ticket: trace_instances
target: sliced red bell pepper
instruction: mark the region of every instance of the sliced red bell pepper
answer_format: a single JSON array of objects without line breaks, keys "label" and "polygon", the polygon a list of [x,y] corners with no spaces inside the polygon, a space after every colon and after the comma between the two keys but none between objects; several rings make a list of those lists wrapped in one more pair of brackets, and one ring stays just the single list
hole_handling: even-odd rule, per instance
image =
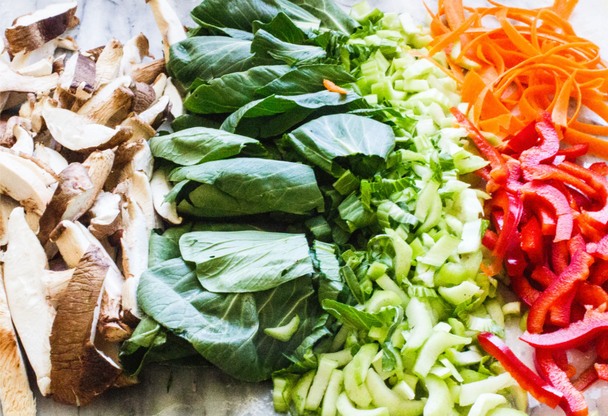
[{"label": "sliced red bell pepper", "polygon": [[548,236],[555,236],[557,224],[553,214],[549,208],[542,205],[535,205],[534,208],[535,212],[538,217],[540,222],[543,235]]},{"label": "sliced red bell pepper", "polygon": [[608,360],[608,333],[602,333],[597,337],[596,342],[596,351],[599,357],[605,360]]},{"label": "sliced red bell pepper", "polygon": [[557,365],[567,374],[568,378],[572,378],[576,373],[576,369],[571,365],[569,363],[566,350],[553,350],[553,357]]},{"label": "sliced red bell pepper", "polygon": [[498,184],[506,184],[509,173],[504,159],[498,150],[491,145],[488,141],[460,110],[454,107],[450,109],[450,110],[459,125],[467,130],[469,137],[473,141],[484,158],[489,161],[492,168],[490,175]]},{"label": "sliced red bell pepper", "polygon": [[550,385],[524,364],[500,338],[495,335],[488,332],[482,332],[477,337],[478,341],[483,349],[499,361],[505,369],[520,385],[523,388],[539,401],[546,404],[554,409],[563,400],[564,396],[562,392]]},{"label": "sliced red bell pepper", "polygon": [[596,363],[595,362],[594,367],[598,375],[598,378],[602,380],[608,381],[608,364],[604,364]]},{"label": "sliced red bell pepper", "polygon": [[599,200],[600,205],[600,209],[592,211],[583,211],[582,214],[583,218],[591,223],[595,227],[603,230],[608,222],[608,181],[605,177],[590,170],[570,162],[564,161],[558,168],[584,181],[595,190],[596,196]]},{"label": "sliced red bell pepper", "polygon": [[567,173],[555,166],[549,165],[521,165],[527,180],[537,180],[541,181],[554,180],[564,183],[578,190],[586,195],[593,196],[596,194],[596,190],[592,187],[588,185],[585,181]]},{"label": "sliced red bell pepper", "polygon": [[604,162],[596,162],[589,166],[589,169],[596,173],[597,173],[603,176],[608,176],[608,165]]},{"label": "sliced red bell pepper", "polygon": [[543,236],[541,226],[539,222],[535,216],[532,216],[521,228],[521,247],[532,263],[539,265],[544,262],[544,257]]},{"label": "sliced red bell pepper", "polygon": [[482,244],[487,248],[490,250],[493,250],[495,246],[498,239],[498,235],[494,232],[488,229],[487,228],[484,235],[482,238]]},{"label": "sliced red bell pepper", "polygon": [[600,259],[598,259],[593,265],[590,271],[589,282],[596,285],[602,286],[608,279],[608,261]]},{"label": "sliced red bell pepper", "polygon": [[487,267],[482,265],[482,269],[487,275],[492,276],[496,275],[500,270],[510,242],[516,232],[523,210],[523,205],[521,200],[516,196],[501,189],[493,195],[492,203],[494,207],[502,209],[503,217],[503,222],[497,242],[492,253],[494,257],[492,264]]},{"label": "sliced red bell pepper", "polygon": [[513,236],[508,246],[504,261],[506,270],[510,276],[517,275],[523,275],[528,265],[528,263],[526,259],[523,251],[521,248],[521,241],[519,232],[516,231]]},{"label": "sliced red bell pepper", "polygon": [[519,338],[535,348],[551,349],[568,349],[575,348],[590,342],[599,334],[608,331],[608,312],[600,312],[594,309],[587,311],[583,320],[570,324],[567,328],[563,328],[554,332],[542,334],[526,332]]},{"label": "sliced red bell pepper", "polygon": [[545,288],[549,286],[557,277],[555,273],[545,266],[537,266],[531,274],[531,278],[541,284]]},{"label": "sliced red bell pepper", "polygon": [[540,296],[541,292],[532,287],[529,281],[522,275],[510,275],[510,280],[511,286],[513,290],[522,301],[529,306],[532,306]]},{"label": "sliced red bell pepper", "polygon": [[608,235],[605,235],[600,241],[596,243],[592,242],[587,245],[587,253],[591,254],[604,260],[608,260]]},{"label": "sliced red bell pepper", "polygon": [[481,177],[481,178],[487,182],[492,178],[490,176],[491,168],[490,166],[486,166],[474,172],[476,174]]},{"label": "sliced red bell pepper", "polygon": [[578,391],[583,392],[598,380],[598,374],[593,364],[591,366],[581,373],[581,374],[572,384]]},{"label": "sliced red bell pepper", "polygon": [[560,403],[560,407],[565,411],[568,416],[588,416],[588,407],[584,397],[581,392],[574,388],[567,375],[555,362],[550,350],[536,349],[536,362],[539,372],[543,378],[563,393],[564,397]]},{"label": "sliced red bell pepper", "polygon": [[574,288],[577,282],[586,280],[589,274],[589,268],[594,261],[593,257],[581,250],[573,254],[571,262],[564,272],[559,275],[540,296],[535,303],[531,307],[528,319],[528,331],[536,334],[542,332],[547,313],[553,304],[564,295]]},{"label": "sliced red bell pepper", "polygon": [[584,155],[588,153],[589,147],[589,143],[578,144],[573,146],[566,149],[560,149],[557,154],[561,156],[565,156],[566,160],[574,162],[576,158]]},{"label": "sliced red bell pepper", "polygon": [[523,129],[508,140],[507,145],[514,153],[520,153],[535,146],[539,139],[539,136],[536,130],[536,121],[532,121]]},{"label": "sliced red bell pepper", "polygon": [[521,188],[521,192],[524,202],[529,201],[544,204],[553,210],[557,220],[554,242],[557,242],[570,239],[572,234],[573,224],[572,211],[564,195],[555,188],[549,185],[535,182],[528,182]]},{"label": "sliced red bell pepper", "polygon": [[569,254],[567,241],[559,241],[561,242],[554,243],[551,248],[551,265],[555,274],[559,275],[566,269],[569,263]]},{"label": "sliced red bell pepper", "polygon": [[570,324],[572,311],[573,302],[579,287],[580,282],[576,282],[571,289],[559,297],[553,304],[550,309],[550,314],[549,319],[551,324],[560,327],[566,327]]},{"label": "sliced red bell pepper", "polygon": [[591,306],[595,308],[599,307],[603,304],[608,304],[608,293],[600,286],[595,285],[587,281],[585,281],[580,284],[575,298],[581,305],[586,306]]},{"label": "sliced red bell pepper", "polygon": [[540,142],[538,146],[529,149],[522,152],[519,159],[524,170],[524,179],[528,180],[532,180],[526,172],[527,167],[537,166],[546,161],[550,161],[556,156],[559,149],[559,137],[557,132],[551,122],[543,121],[536,123],[535,128],[540,138]]}]

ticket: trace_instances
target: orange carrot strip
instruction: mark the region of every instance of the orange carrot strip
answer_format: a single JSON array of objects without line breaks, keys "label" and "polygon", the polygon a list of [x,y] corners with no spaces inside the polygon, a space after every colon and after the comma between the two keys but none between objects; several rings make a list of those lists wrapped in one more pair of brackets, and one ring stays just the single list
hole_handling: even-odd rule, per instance
[{"label": "orange carrot strip", "polygon": [[587,143],[589,144],[589,153],[593,154],[604,159],[608,159],[608,141],[603,140],[591,135],[584,133],[578,131],[572,128],[567,128],[564,134],[563,139],[565,143],[572,145],[582,144]]},{"label": "orange carrot strip", "polygon": [[323,83],[325,87],[328,91],[338,93],[343,95],[347,95],[348,91],[338,86],[330,80],[325,79],[324,78]]},{"label": "orange carrot strip", "polygon": [[563,126],[566,126],[568,122],[568,114],[567,114],[570,102],[570,97],[574,81],[576,74],[576,70],[573,73],[562,86],[552,112],[552,119],[555,124]]}]

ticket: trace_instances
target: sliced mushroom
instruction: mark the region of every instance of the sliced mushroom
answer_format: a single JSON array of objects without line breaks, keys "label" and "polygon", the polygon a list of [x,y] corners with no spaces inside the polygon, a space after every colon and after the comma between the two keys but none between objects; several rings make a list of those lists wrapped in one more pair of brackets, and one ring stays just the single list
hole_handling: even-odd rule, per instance
[{"label": "sliced mushroom", "polygon": [[122,181],[130,177],[132,172],[141,171],[149,178],[152,177],[154,162],[153,156],[151,150],[147,141],[142,138],[136,141],[129,141],[118,147],[114,166],[112,172],[105,185],[105,190],[113,190]]},{"label": "sliced mushroom", "polygon": [[4,275],[6,292],[14,324],[30,363],[35,372],[38,385],[42,394],[46,395],[50,393],[50,385],[51,367],[49,337],[56,312],[48,300],[49,294],[47,287],[45,275],[48,271],[47,257],[35,234],[26,222],[24,209],[20,207],[13,210],[9,218],[8,227],[8,247],[4,261]]},{"label": "sliced mushroom", "polygon": [[131,108],[131,111],[137,114],[142,112],[150,107],[156,100],[156,94],[152,86],[144,83],[139,82],[135,82],[131,84],[130,88],[134,95]]},{"label": "sliced mushroom", "polygon": [[59,76],[55,73],[44,76],[28,76],[19,74],[15,72],[7,65],[1,62],[0,63],[0,92],[30,92],[35,93],[52,90],[56,87]]},{"label": "sliced mushroom", "polygon": [[121,124],[121,126],[129,127],[133,129],[133,135],[129,141],[129,143],[137,142],[141,139],[148,140],[156,135],[156,130],[147,123],[142,120],[137,114],[131,113],[128,118],[124,120]]},{"label": "sliced mushroom", "polygon": [[153,88],[155,92],[156,100],[154,103],[158,102],[163,95],[166,87],[167,86],[168,78],[164,73],[162,73],[157,76],[152,85]]},{"label": "sliced mushroom", "polygon": [[143,33],[140,33],[129,40],[123,47],[123,56],[121,62],[119,73],[121,75],[130,75],[132,66],[141,63],[144,57],[150,56],[149,47],[149,41]]},{"label": "sliced mushroom", "polygon": [[112,39],[105,47],[96,61],[95,89],[97,89],[101,86],[107,84],[118,77],[120,68],[121,61],[123,56],[123,46],[118,40]]},{"label": "sliced mushroom", "polygon": [[107,149],[116,146],[129,139],[132,135],[132,129],[127,127],[119,127],[115,129],[97,124],[90,124],[90,121],[85,117],[68,110],[54,107],[47,102],[42,110],[42,115],[49,130],[55,140],[63,146],[71,150],[79,152],[89,152],[96,149]]},{"label": "sliced mushroom", "polygon": [[58,302],[57,313],[50,338],[52,367],[51,372],[51,384],[53,399],[61,403],[82,406],[89,404],[97,396],[112,386],[121,371],[120,366],[96,348],[94,344],[104,284],[111,269],[111,265],[98,247],[91,245],[80,260],[68,285]]},{"label": "sliced mushroom", "polygon": [[63,220],[75,221],[88,210],[93,203],[96,197],[95,192],[95,187],[89,176],[85,167],[78,163],[72,163],[59,174],[59,182],[52,199],[41,218],[41,224],[38,238],[43,245],[47,243],[49,237],[54,228]]},{"label": "sliced mushroom", "polygon": [[172,187],[168,179],[168,171],[165,169],[157,169],[154,173],[150,183],[155,211],[159,214],[159,215],[172,224],[182,224],[182,217],[178,216],[175,202],[169,203],[164,201],[166,195],[171,191]]},{"label": "sliced mushroom", "polygon": [[166,0],[146,0],[151,8],[158,27],[163,38],[164,52],[165,59],[168,63],[169,57],[169,52],[170,46],[187,38],[185,30],[176,13],[171,7]]},{"label": "sliced mushroom", "polygon": [[16,139],[16,141],[11,148],[13,151],[17,151],[21,153],[29,156],[33,156],[34,146],[34,141],[32,137],[29,132],[19,125],[15,125],[13,128],[13,133]]},{"label": "sliced mushroom", "polygon": [[0,366],[2,370],[0,373],[0,400],[3,416],[36,416],[36,407],[34,397],[29,385],[25,364],[21,352],[12,320],[4,287],[4,280],[2,276],[2,269],[0,266]]},{"label": "sliced mushroom", "polygon": [[5,194],[20,202],[25,208],[40,216],[45,210],[52,197],[54,189],[52,185],[56,183],[56,178],[32,160],[21,157],[14,153],[7,150],[0,150],[0,192]]},{"label": "sliced mushroom", "polygon": [[45,278],[45,284],[47,288],[49,295],[49,300],[52,306],[56,309],[59,299],[64,291],[67,287],[73,275],[75,269],[65,269],[67,270],[55,271],[50,270],[42,276]]},{"label": "sliced mushroom", "polygon": [[101,192],[98,196],[93,206],[89,211],[90,219],[89,224],[89,231],[97,238],[106,237],[115,233],[119,229],[121,217],[121,210],[120,209],[121,199],[120,195],[115,194],[108,192]]},{"label": "sliced mushroom", "polygon": [[110,121],[114,118],[118,122],[122,121],[128,114],[132,104],[134,94],[129,87],[132,79],[128,76],[123,76],[115,79],[101,88],[78,110],[78,114],[86,116],[91,122],[104,125],[111,125]]},{"label": "sliced mushroom", "polygon": [[12,54],[24,51],[26,52],[35,50],[51,40],[58,37],[68,29],[72,28],[78,24],[78,19],[75,15],[77,3],[73,3],[53,4],[29,14],[19,17],[14,21],[12,26],[6,29],[5,34],[9,48]]},{"label": "sliced mushroom", "polygon": [[35,144],[34,157],[47,165],[57,174],[58,174],[66,168],[67,168],[68,164],[67,160],[58,152],[40,143]]},{"label": "sliced mushroom", "polygon": [[155,129],[159,127],[166,118],[170,112],[171,108],[170,100],[168,96],[162,96],[157,102],[145,111],[139,114],[140,119]]},{"label": "sliced mushroom", "polygon": [[132,65],[130,74],[135,82],[142,82],[148,84],[152,84],[157,77],[162,73],[166,72],[166,64],[164,59],[157,59],[148,62]]},{"label": "sliced mushroom", "polygon": [[59,79],[59,89],[67,92],[81,100],[89,99],[94,91],[95,81],[95,73],[96,63],[91,59],[79,53],[74,53],[68,60],[65,65],[64,70]]},{"label": "sliced mushroom", "polygon": [[79,222],[62,221],[50,237],[57,245],[62,256],[68,267],[75,267],[90,245],[98,247],[111,266],[104,287],[104,292],[101,305],[99,321],[99,329],[104,339],[111,341],[120,341],[129,337],[132,332],[128,325],[124,323],[124,318],[121,311],[121,293],[125,279],[101,242],[97,239]]},{"label": "sliced mushroom", "polygon": [[15,130],[16,126],[20,126],[27,131],[31,131],[31,121],[26,118],[18,116],[12,116],[7,120],[5,128],[4,133],[0,141],[0,145],[7,147],[11,147],[15,145],[17,138],[15,135]]},{"label": "sliced mushroom", "polygon": [[50,75],[53,71],[53,60],[51,56],[50,58],[42,59],[26,67],[19,69],[17,72],[22,75],[36,77]]},{"label": "sliced mushroom", "polygon": [[167,78],[167,84],[164,91],[163,95],[168,96],[171,105],[170,112],[174,118],[176,118],[184,114],[183,107],[183,101],[181,95],[173,83],[172,84],[171,78]]}]

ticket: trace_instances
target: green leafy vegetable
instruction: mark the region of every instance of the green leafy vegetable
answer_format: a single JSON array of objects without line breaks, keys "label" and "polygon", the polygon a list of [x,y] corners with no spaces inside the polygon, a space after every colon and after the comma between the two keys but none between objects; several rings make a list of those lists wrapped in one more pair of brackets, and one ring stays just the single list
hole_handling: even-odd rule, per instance
[{"label": "green leafy vegetable", "polygon": [[235,232],[192,232],[183,235],[180,240],[180,249],[182,257],[187,261],[195,262],[197,275],[203,287],[211,292],[228,293],[255,292],[270,289],[296,278],[314,273],[307,240],[303,234],[293,234],[256,231],[237,231]]},{"label": "green leafy vegetable", "polygon": [[[248,158],[242,158],[203,163],[199,165],[179,168],[172,172],[170,181],[189,181],[177,189],[175,197],[180,203],[177,207],[193,215],[204,217],[220,217],[245,215],[277,211],[295,214],[306,214],[315,209],[323,211],[324,202],[316,181],[313,170],[309,167],[301,164],[280,161]],[[188,190],[188,186],[195,186],[187,195],[179,195]]]},{"label": "green leafy vegetable", "polygon": [[355,81],[354,77],[343,69],[341,65],[321,64],[305,65],[293,69],[262,87],[256,90],[257,96],[284,95],[297,95],[316,92],[325,90],[323,83],[324,78],[330,80],[337,84],[342,84]]},{"label": "green leafy vegetable", "polygon": [[295,44],[282,40],[263,29],[259,29],[255,34],[251,46],[251,52],[255,54],[256,58],[266,60],[271,60],[273,59],[284,62],[290,66],[311,64],[318,63],[326,58],[326,52],[323,48],[316,46]]},{"label": "green leafy vegetable", "polygon": [[189,166],[201,163],[228,158],[241,154],[245,156],[262,157],[267,156],[267,152],[257,140],[227,132],[223,130],[200,127],[195,127],[171,134],[153,137],[150,141],[150,146],[154,156],[166,159],[183,166]]},{"label": "green leafy vegetable", "polygon": [[292,0],[292,2],[307,11],[321,20],[322,27],[338,31],[346,35],[351,35],[359,25],[359,23],[350,17],[332,0]]}]

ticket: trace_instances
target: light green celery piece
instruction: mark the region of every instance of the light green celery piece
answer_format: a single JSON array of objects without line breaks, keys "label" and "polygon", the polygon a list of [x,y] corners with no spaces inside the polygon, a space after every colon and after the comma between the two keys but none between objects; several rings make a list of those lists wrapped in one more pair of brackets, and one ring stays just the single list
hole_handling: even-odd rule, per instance
[{"label": "light green celery piece", "polygon": [[481,354],[477,352],[472,350],[460,352],[453,348],[448,348],[445,353],[446,357],[450,360],[451,363],[457,366],[466,366],[477,363],[481,362],[482,358]]},{"label": "light green celery piece", "polygon": [[424,416],[442,416],[450,414],[451,409],[453,409],[454,405],[449,388],[446,383],[436,375],[430,374],[424,378],[425,385],[429,393],[429,397],[424,407]]},{"label": "light green celery piece", "polygon": [[292,386],[289,380],[283,377],[273,377],[273,403],[275,411],[281,413],[287,413],[289,410],[291,399]]},{"label": "light green celery piece", "polygon": [[337,410],[336,404],[338,397],[341,393],[344,377],[343,370],[334,369],[331,373],[328,386],[324,396],[321,411],[321,416],[336,416]]},{"label": "light green celery piece", "polygon": [[315,375],[315,371],[311,370],[302,376],[295,386],[292,393],[292,398],[295,405],[296,410],[298,414],[303,414],[305,410],[306,400],[309,390]]},{"label": "light green celery piece", "polygon": [[264,331],[265,334],[280,341],[286,342],[290,340],[293,335],[298,329],[300,323],[300,319],[298,315],[295,315],[290,322],[285,325],[280,327],[270,328],[265,328]]},{"label": "light green celery piece", "polygon": [[404,302],[402,298],[397,294],[391,291],[383,290],[375,290],[371,298],[365,303],[366,309],[369,313],[374,313],[379,312],[381,308],[389,306],[402,306]]},{"label": "light green celery piece", "polygon": [[486,379],[475,382],[462,385],[459,400],[460,406],[466,406],[474,404],[479,397],[481,395],[485,393],[494,393],[505,388],[510,386],[514,381],[509,373],[504,373],[497,376],[490,377]]},{"label": "light green celery piece", "polygon": [[432,266],[441,267],[457,248],[461,241],[459,238],[446,234],[439,239],[424,256],[417,258],[419,262]]},{"label": "light green celery piece", "polygon": [[385,407],[380,408],[363,410],[355,408],[345,393],[341,393],[338,398],[336,404],[337,409],[341,416],[390,416],[388,409]]},{"label": "light green celery piece", "polygon": [[313,411],[318,409],[321,404],[324,395],[329,383],[332,371],[338,367],[338,363],[325,357],[320,360],[317,371],[307,396],[305,407],[305,409]]},{"label": "light green celery piece", "polygon": [[[344,388],[348,398],[357,404],[357,406],[364,408],[369,406],[372,402],[372,398],[365,384],[358,385],[355,379],[355,365],[352,361],[344,367]],[[343,415],[346,413],[343,413],[338,405],[338,409]]]},{"label": "light green celery piece", "polygon": [[480,395],[471,408],[467,416],[486,416],[489,411],[499,406],[508,403],[504,396],[492,393],[485,393]]},{"label": "light green celery piece", "polygon": [[446,349],[451,347],[470,344],[473,340],[471,338],[461,337],[441,331],[434,331],[424,344],[419,353],[413,369],[413,372],[420,377],[426,377],[438,358]]},{"label": "light green celery piece", "polygon": [[433,326],[436,324],[434,315],[427,300],[416,298],[412,298],[406,309],[406,316],[411,327],[413,328],[408,337],[404,349],[407,350],[416,350],[421,347],[431,334]]},{"label": "light green celery piece", "polygon": [[465,281],[460,284],[456,286],[450,287],[439,287],[438,291],[441,296],[450,303],[454,305],[458,305],[467,301],[473,297],[478,291],[479,291],[480,287],[469,281]]},{"label": "light green celery piece", "polygon": [[429,181],[423,189],[418,198],[416,205],[416,209],[414,214],[418,220],[423,221],[425,220],[432,205],[435,196],[440,186],[439,182],[433,181]]},{"label": "light green celery piece", "polygon": [[387,275],[385,274],[375,281],[380,287],[386,291],[392,292],[398,295],[402,301],[404,306],[408,304],[409,298],[405,292]]},{"label": "light green celery piece", "polygon": [[402,283],[404,279],[407,279],[411,266],[413,251],[411,247],[401,238],[397,232],[387,228],[386,233],[391,236],[395,252],[394,265],[393,263],[396,278],[398,283]]},{"label": "light green celery piece", "polygon": [[505,316],[510,315],[520,315],[521,313],[521,303],[516,301],[517,302],[509,302],[502,306],[502,311]]},{"label": "light green celery piece", "polygon": [[499,326],[504,327],[505,325],[504,313],[500,304],[496,299],[493,299],[486,301],[485,306],[490,316]]},{"label": "light green celery piece", "polygon": [[365,381],[367,375],[367,371],[371,365],[377,353],[379,348],[378,344],[374,343],[370,343],[362,346],[356,354],[353,359],[352,364],[355,370],[354,375],[355,381],[358,385],[362,385]]},{"label": "light green celery piece", "polygon": [[406,400],[392,390],[388,388],[382,379],[374,370],[370,368],[367,375],[366,382],[367,387],[371,395],[374,406],[387,408],[390,416],[417,416],[422,414],[424,406],[424,402],[420,401]]},{"label": "light green celery piece", "polygon": [[412,400],[415,399],[415,392],[404,380],[400,380],[393,388],[392,391],[399,395],[403,398],[408,400]]},{"label": "light green celery piece", "polygon": [[326,359],[331,360],[337,362],[337,367],[342,367],[352,361],[353,357],[350,349],[347,349],[339,351],[330,353],[321,354],[320,360]]}]

